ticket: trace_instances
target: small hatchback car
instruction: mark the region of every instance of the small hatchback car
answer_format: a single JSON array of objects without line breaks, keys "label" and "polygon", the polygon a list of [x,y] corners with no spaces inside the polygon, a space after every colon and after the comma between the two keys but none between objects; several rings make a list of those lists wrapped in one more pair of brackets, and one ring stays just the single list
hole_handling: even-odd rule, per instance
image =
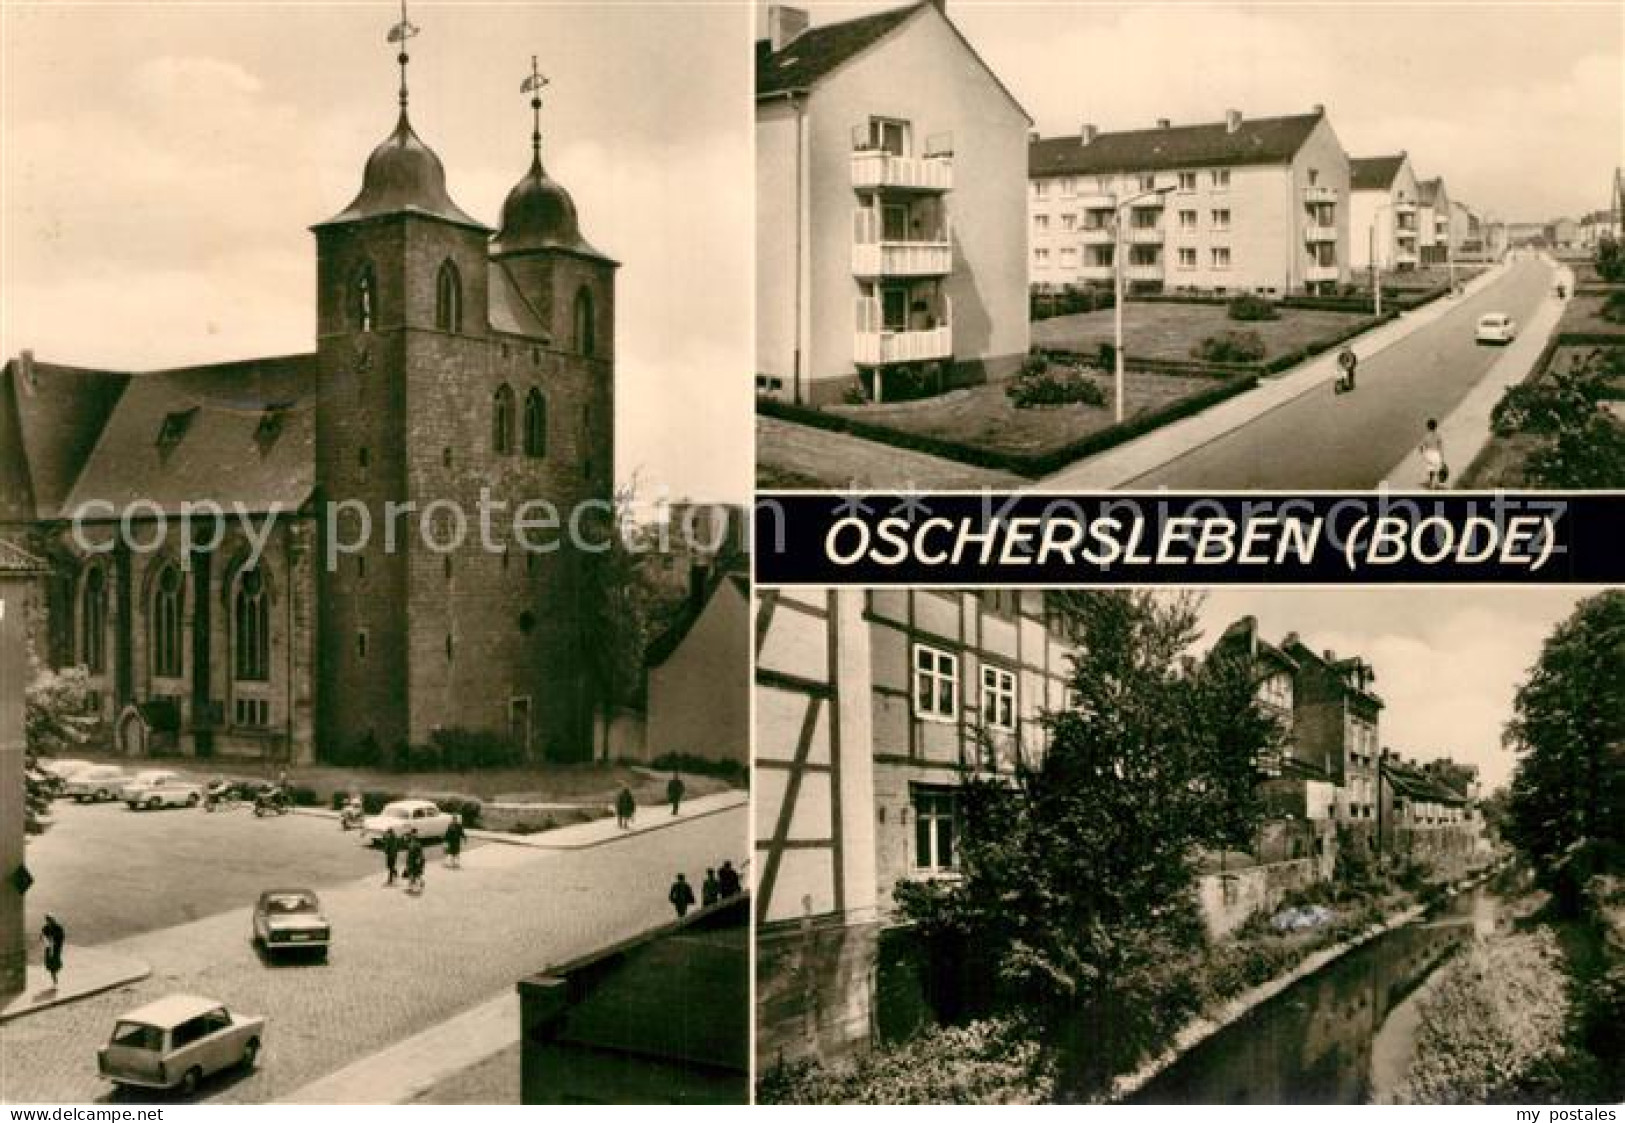
[{"label": "small hatchback car", "polygon": [[331,924],[321,911],[317,894],[307,889],[278,889],[261,893],[253,911],[253,939],[269,957],[281,952],[308,951],[326,958],[331,939]]},{"label": "small hatchback car", "polygon": [[1516,323],[1510,315],[1502,312],[1492,312],[1482,315],[1477,322],[1474,340],[1478,343],[1492,343],[1509,344],[1515,339],[1517,330]]},{"label": "small hatchback car", "polygon": [[97,1052],[100,1075],[116,1084],[165,1090],[178,1089],[187,1097],[195,1093],[203,1078],[234,1067],[252,1068],[262,1046],[265,1032],[265,1019],[232,1012],[215,1000],[193,995],[169,995],[118,1018],[109,1043]]}]

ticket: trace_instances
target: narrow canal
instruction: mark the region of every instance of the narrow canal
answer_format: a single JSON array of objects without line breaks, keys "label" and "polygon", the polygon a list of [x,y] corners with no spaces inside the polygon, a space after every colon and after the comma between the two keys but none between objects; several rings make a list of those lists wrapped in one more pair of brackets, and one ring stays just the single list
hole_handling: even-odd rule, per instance
[{"label": "narrow canal", "polygon": [[1386,1092],[1384,1086],[1406,1070],[1415,1023],[1414,1006],[1405,1000],[1479,931],[1492,930],[1501,919],[1501,895],[1518,875],[1509,871],[1452,899],[1431,913],[1375,939],[1297,983],[1200,1044],[1146,1084],[1129,1102],[1152,1103],[1366,1104]]}]

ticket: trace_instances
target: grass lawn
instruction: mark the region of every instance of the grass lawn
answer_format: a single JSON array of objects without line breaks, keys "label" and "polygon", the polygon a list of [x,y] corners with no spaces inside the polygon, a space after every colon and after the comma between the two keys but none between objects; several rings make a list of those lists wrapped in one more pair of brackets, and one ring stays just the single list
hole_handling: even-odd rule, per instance
[{"label": "grass lawn", "polygon": [[[1384,290],[1397,289],[1407,291],[1427,291],[1448,284],[1451,278],[1450,271],[1446,266],[1432,265],[1404,272],[1388,270],[1381,273]],[[1477,264],[1458,264],[1455,269],[1455,279],[1458,284],[1464,284],[1479,274],[1485,272],[1488,266]],[[1370,270],[1355,270],[1350,282],[1361,292],[1370,292]]]},{"label": "grass lawn", "polygon": [[[1022,454],[1043,453],[1115,424],[1112,408],[1076,404],[1052,407],[1017,409],[1007,397],[1003,381],[957,390],[932,398],[888,405],[832,406],[828,411],[904,432],[926,435],[992,450]],[[1216,385],[1212,378],[1161,375],[1131,371],[1126,374],[1126,418],[1163,407]],[[1112,377],[1096,373],[1092,375],[1105,390],[1110,401]]]},{"label": "grass lawn", "polygon": [[[1191,348],[1206,338],[1228,331],[1257,331],[1266,344],[1265,360],[1302,348],[1311,343],[1346,332],[1369,317],[1352,313],[1283,309],[1278,320],[1255,322],[1232,321],[1223,305],[1130,302],[1124,305],[1124,339],[1129,357],[1191,361]],[[1073,350],[1090,356],[1097,352],[1101,344],[1113,341],[1113,310],[1106,310],[1051,318],[1031,324],[1032,343],[1037,347]]]},{"label": "grass lawn", "polygon": [[[1608,320],[1603,317],[1602,312],[1608,298],[1608,293],[1596,295],[1585,294],[1573,296],[1569,299],[1556,329],[1557,333],[1578,333],[1612,335],[1618,336],[1625,344],[1625,324]],[[1625,286],[1614,286],[1612,291],[1625,291]]]}]

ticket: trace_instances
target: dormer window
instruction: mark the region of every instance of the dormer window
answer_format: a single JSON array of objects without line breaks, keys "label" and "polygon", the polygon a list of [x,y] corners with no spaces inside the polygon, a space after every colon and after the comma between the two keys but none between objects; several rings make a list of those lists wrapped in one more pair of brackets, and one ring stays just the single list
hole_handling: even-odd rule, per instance
[{"label": "dormer window", "polygon": [[166,452],[178,445],[190,426],[197,411],[197,406],[192,408],[168,413],[161,424],[157,440],[158,448]]}]

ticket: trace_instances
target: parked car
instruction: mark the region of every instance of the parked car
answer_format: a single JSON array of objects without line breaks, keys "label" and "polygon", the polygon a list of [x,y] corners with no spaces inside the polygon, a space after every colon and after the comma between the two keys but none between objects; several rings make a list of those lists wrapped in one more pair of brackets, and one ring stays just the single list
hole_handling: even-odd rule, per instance
[{"label": "parked car", "polygon": [[311,890],[299,888],[268,890],[260,895],[253,911],[253,939],[269,957],[285,951],[313,950],[326,958],[331,938],[331,924],[321,910],[318,896]]},{"label": "parked car", "polygon": [[62,794],[82,802],[97,802],[114,800],[119,798],[125,785],[130,782],[131,777],[117,766],[95,765],[76,772],[63,784]]},{"label": "parked car", "polygon": [[122,789],[120,797],[132,810],[153,809],[164,807],[196,807],[203,799],[203,789],[201,785],[187,780],[177,773],[170,771],[142,771]]},{"label": "parked car", "polygon": [[39,768],[45,775],[50,792],[53,797],[61,795],[68,779],[77,773],[96,766],[90,761],[72,759],[47,759],[40,762]]},{"label": "parked car", "polygon": [[1483,315],[1478,319],[1475,334],[1475,343],[1495,343],[1508,344],[1516,338],[1517,324],[1511,316],[1503,312],[1491,312]]},{"label": "parked car", "polygon": [[377,845],[385,834],[394,834],[403,839],[409,829],[415,829],[417,836],[424,842],[443,839],[451,823],[451,817],[428,800],[404,800],[386,804],[378,814],[367,819],[362,831],[362,840],[364,845]]},{"label": "parked car", "polygon": [[178,1088],[187,1096],[194,1094],[203,1078],[236,1066],[252,1068],[264,1041],[265,1018],[234,1013],[213,999],[176,993],[145,1005],[117,1019],[109,1043],[97,1052],[100,1075],[116,1084],[162,1089]]}]

